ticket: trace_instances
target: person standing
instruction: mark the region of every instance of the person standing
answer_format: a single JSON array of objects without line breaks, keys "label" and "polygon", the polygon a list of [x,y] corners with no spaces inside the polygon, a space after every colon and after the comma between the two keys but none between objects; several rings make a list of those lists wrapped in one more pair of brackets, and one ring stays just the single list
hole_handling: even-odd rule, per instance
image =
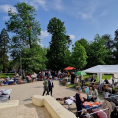
[{"label": "person standing", "polygon": [[75,75],[74,72],[72,72],[71,77],[71,84],[74,84]]},{"label": "person standing", "polygon": [[[78,111],[82,110],[82,108],[84,100],[81,94],[82,90],[83,89],[79,88],[78,93],[76,93],[75,97],[77,110]],[[78,118],[81,114],[81,112],[77,112],[77,116]]]},{"label": "person standing", "polygon": [[115,78],[113,73],[112,78],[112,85],[114,85],[114,82]]},{"label": "person standing", "polygon": [[48,86],[48,81],[46,77],[44,77],[44,83],[43,81],[44,88],[43,97],[45,93],[47,90],[47,95],[49,95]]},{"label": "person standing", "polygon": [[48,84],[49,92],[51,92],[51,97],[52,95],[52,89],[54,86],[52,79],[51,77],[50,80],[49,79]]}]

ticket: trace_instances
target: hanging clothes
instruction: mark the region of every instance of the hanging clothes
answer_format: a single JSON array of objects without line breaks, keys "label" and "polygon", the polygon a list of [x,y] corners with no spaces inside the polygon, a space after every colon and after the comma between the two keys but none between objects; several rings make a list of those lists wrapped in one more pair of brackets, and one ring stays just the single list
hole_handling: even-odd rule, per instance
[{"label": "hanging clothes", "polygon": [[110,102],[112,106],[112,112],[114,110],[116,106],[115,103],[111,102]]},{"label": "hanging clothes", "polygon": [[100,118],[107,118],[107,114],[103,111],[99,109],[93,109],[94,112],[99,111],[97,114]]},{"label": "hanging clothes", "polygon": [[102,109],[110,108],[108,109],[110,110],[103,111],[106,113],[108,118],[110,118],[110,115],[112,111],[112,106],[110,102],[106,100],[104,101],[103,101],[102,105]]}]

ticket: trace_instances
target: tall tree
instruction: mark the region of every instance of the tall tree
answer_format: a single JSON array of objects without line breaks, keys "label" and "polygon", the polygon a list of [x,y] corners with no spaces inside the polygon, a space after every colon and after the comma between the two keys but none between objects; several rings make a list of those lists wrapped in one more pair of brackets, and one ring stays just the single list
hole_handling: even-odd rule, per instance
[{"label": "tall tree", "polygon": [[55,70],[59,70],[64,68],[65,66],[65,52],[68,48],[66,33],[66,29],[64,25],[64,21],[63,23],[60,19],[58,19],[56,17],[52,18],[49,22],[48,27],[47,25],[47,30],[51,35],[52,33],[52,38],[50,44],[50,48],[47,53],[48,63],[48,64],[50,68],[50,69]]},{"label": "tall tree", "polygon": [[87,51],[89,45],[87,40],[83,38],[82,38],[79,40],[76,41],[81,44],[86,50]]},{"label": "tall tree", "polygon": [[[21,3],[18,2],[14,7],[16,7],[17,13],[14,13],[11,8],[8,13],[8,14],[10,17],[10,19],[5,23],[8,31],[13,33],[15,34],[12,39],[12,45],[11,56],[12,56],[14,60],[13,62],[16,66],[18,71],[20,67],[20,59],[21,59],[23,70],[27,70],[26,69],[30,71],[37,71],[38,69],[38,64],[40,64],[42,57],[42,53],[37,45],[37,43],[40,43],[40,37],[39,39],[41,29],[40,26],[39,22],[35,19],[36,13],[36,9],[34,7],[27,4],[25,2]],[[39,71],[40,69],[40,67],[43,65],[39,66]],[[41,52],[41,57],[40,55]],[[21,58],[20,56],[21,54]],[[30,64],[30,68],[29,66]]]},{"label": "tall tree", "polygon": [[99,36],[99,35],[98,33],[95,37],[93,42],[91,42],[90,46],[89,44],[88,57],[88,65],[86,66],[90,67],[98,65],[105,65],[106,63],[106,59],[109,58],[108,50],[106,48],[106,44],[105,46],[106,40],[104,38]]},{"label": "tall tree", "polygon": [[87,62],[86,60],[87,58],[86,51],[84,47],[79,43],[76,41],[74,45],[73,44],[72,53],[71,60],[72,66],[77,68],[78,69],[82,69],[86,66]]},{"label": "tall tree", "polygon": [[111,37],[111,35],[107,34],[106,34],[101,37],[105,40],[105,44],[107,51],[107,55],[108,55],[110,56],[106,57],[105,61],[106,59],[106,64],[108,64],[109,65],[114,63],[113,51],[114,49],[114,42]]},{"label": "tall tree", "polygon": [[118,64],[118,28],[115,32],[114,45],[114,49],[113,53],[114,59],[115,64]]},{"label": "tall tree", "polygon": [[4,29],[6,28],[2,29],[0,36],[0,56],[1,60],[0,58],[1,64],[3,67],[2,66],[3,72],[7,72],[6,71],[8,67],[8,58],[7,53],[9,49],[9,36],[6,30]]},{"label": "tall tree", "polygon": [[23,42],[22,45],[29,46],[31,48],[32,48],[32,44],[35,43],[37,43],[37,41],[40,41],[39,37],[41,29],[40,26],[39,22],[35,20],[35,16],[36,16],[35,12],[36,12],[35,8],[25,3],[26,2],[20,3],[19,2],[13,7],[16,7],[17,11],[17,13],[12,12],[12,8],[10,11],[9,9],[8,15],[10,16],[10,20],[5,23],[7,27],[7,30],[11,32],[16,34],[18,36],[19,34],[19,38],[17,38],[18,43],[20,39],[20,42]]}]

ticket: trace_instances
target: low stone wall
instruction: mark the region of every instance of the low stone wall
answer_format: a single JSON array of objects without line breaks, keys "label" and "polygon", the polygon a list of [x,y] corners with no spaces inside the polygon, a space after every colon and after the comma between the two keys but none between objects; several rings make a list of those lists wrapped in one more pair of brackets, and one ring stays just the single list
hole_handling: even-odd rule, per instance
[{"label": "low stone wall", "polygon": [[32,98],[32,103],[35,105],[40,107],[45,106],[48,111],[52,117],[53,118],[76,118],[76,116],[72,113],[70,112],[59,103],[52,97],[50,96],[46,96],[34,95]]},{"label": "low stone wall", "polygon": [[11,100],[7,102],[4,102],[0,103],[0,109],[3,108],[5,108],[17,106],[19,105],[19,100]]}]

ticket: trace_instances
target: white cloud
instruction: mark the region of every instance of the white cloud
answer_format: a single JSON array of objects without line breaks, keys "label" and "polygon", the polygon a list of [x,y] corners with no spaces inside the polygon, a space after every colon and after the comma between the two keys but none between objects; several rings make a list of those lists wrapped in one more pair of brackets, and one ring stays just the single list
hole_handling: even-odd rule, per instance
[{"label": "white cloud", "polygon": [[45,10],[47,11],[48,10],[46,6],[46,0],[20,0],[23,2],[27,3],[32,6],[36,8],[36,11],[39,7],[40,6]]},{"label": "white cloud", "polygon": [[38,40],[37,43],[37,44],[41,46],[42,47],[44,47],[43,43],[42,45]]},{"label": "white cloud", "polygon": [[44,45],[42,44],[39,44],[43,49]]},{"label": "white cloud", "polygon": [[62,10],[63,8],[62,1],[60,0],[52,0],[54,1],[53,6],[58,10]]},{"label": "white cloud", "polygon": [[70,37],[70,39],[75,39],[75,36],[73,35],[69,35]]},{"label": "white cloud", "polygon": [[8,21],[10,17],[8,16],[3,16],[3,18],[2,19],[6,21],[7,19]]},{"label": "white cloud", "polygon": [[86,20],[87,19],[91,19],[92,18],[91,14],[83,13],[78,13],[82,19]]},{"label": "white cloud", "polygon": [[12,11],[13,12],[17,12],[16,9],[16,8],[9,4],[4,4],[6,5],[0,5],[0,11],[5,13],[9,13],[8,12],[10,9],[11,7]]},{"label": "white cloud", "polygon": [[41,31],[41,38],[44,38],[49,36],[49,33],[46,31]]}]

